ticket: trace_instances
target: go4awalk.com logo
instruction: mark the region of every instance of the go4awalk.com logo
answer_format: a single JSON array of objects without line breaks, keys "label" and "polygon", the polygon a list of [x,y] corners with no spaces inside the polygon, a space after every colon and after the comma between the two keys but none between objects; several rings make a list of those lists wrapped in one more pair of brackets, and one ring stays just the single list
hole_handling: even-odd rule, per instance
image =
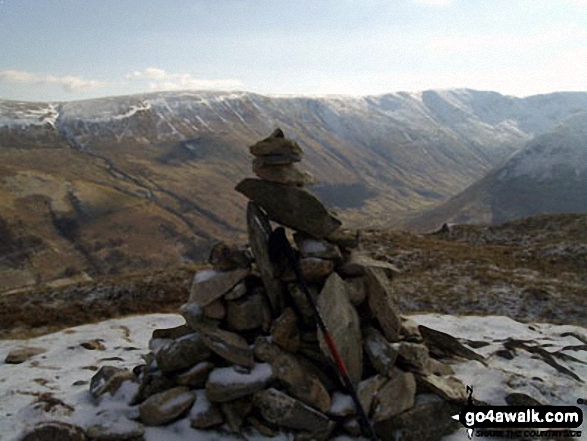
[{"label": "go4awalk.com logo", "polygon": [[460,422],[467,430],[470,440],[473,435],[481,437],[528,438],[564,438],[581,436],[581,432],[573,429],[580,427],[583,421],[583,412],[578,406],[490,406],[474,405],[472,401],[472,388],[467,386],[469,397],[468,404],[457,414],[451,417]]}]

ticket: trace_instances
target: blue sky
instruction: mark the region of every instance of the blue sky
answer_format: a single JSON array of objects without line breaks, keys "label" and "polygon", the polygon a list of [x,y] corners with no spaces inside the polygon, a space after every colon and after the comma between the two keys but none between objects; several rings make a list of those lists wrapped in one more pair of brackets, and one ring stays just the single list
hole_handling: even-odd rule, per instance
[{"label": "blue sky", "polygon": [[0,0],[0,98],[30,100],[70,100],[162,90],[200,89],[243,90],[267,94],[342,94],[359,95],[438,88],[467,87],[521,96],[567,90],[587,91],[587,0],[143,0]]}]

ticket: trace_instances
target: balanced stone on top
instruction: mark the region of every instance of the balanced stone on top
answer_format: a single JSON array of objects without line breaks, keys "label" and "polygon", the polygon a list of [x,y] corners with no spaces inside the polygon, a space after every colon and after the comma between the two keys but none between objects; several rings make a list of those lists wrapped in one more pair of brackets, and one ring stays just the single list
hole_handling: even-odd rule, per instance
[{"label": "balanced stone on top", "polygon": [[292,159],[291,163],[300,161],[303,154],[301,148],[295,141],[285,138],[282,129],[277,128],[268,138],[264,139],[249,147],[251,154],[257,157],[277,157],[282,156],[291,157]]},{"label": "balanced stone on top", "polygon": [[302,150],[295,141],[285,138],[283,132],[278,127],[269,137],[249,147],[249,151],[256,157],[253,161],[253,171],[258,177],[267,181],[300,186],[313,184],[315,182],[313,177],[310,173],[300,170],[293,164],[300,161],[302,157]]}]

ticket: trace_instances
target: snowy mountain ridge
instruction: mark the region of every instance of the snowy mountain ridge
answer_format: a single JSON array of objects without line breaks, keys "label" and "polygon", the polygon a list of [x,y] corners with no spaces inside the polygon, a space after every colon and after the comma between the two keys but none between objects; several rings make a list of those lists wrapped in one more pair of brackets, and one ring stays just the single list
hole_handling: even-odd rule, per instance
[{"label": "snowy mountain ridge", "polygon": [[[0,260],[0,271],[10,288],[59,278],[63,268],[54,264],[53,253],[64,257],[66,265],[95,274],[107,274],[128,268],[142,269],[172,261],[194,262],[216,240],[233,240],[243,236],[244,199],[233,190],[236,183],[251,174],[248,146],[268,136],[277,126],[300,145],[305,155],[300,167],[315,176],[318,183],[310,190],[338,212],[346,226],[393,226],[413,213],[441,203],[472,185],[535,138],[548,132],[565,119],[587,110],[587,93],[557,93],[518,99],[496,93],[462,89],[411,93],[400,92],[375,96],[267,96],[244,92],[165,92],[58,103],[28,103],[0,100],[0,201],[6,208],[0,216],[0,223],[12,237],[9,251],[0,249],[0,257],[10,254],[8,260]],[[25,260],[28,242],[39,244]],[[75,234],[69,235],[62,225],[76,225]],[[166,253],[151,253],[156,249]]]}]

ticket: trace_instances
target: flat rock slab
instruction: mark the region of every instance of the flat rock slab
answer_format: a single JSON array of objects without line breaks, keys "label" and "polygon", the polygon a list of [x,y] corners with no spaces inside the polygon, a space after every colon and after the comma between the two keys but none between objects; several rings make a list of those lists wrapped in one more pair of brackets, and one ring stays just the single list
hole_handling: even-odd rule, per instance
[{"label": "flat rock slab", "polygon": [[[363,348],[359,317],[357,312],[347,296],[345,283],[338,274],[332,273],[327,280],[317,300],[317,304],[327,328],[332,336],[335,344],[348,370],[350,379],[356,385],[361,381],[363,362]],[[320,332],[319,340],[321,349],[325,355],[331,355],[323,337]]]},{"label": "flat rock slab", "polygon": [[242,372],[233,367],[219,368],[212,371],[206,384],[206,391],[208,399],[212,402],[225,402],[235,400],[255,393],[263,389],[270,383],[273,378],[272,366],[267,363],[256,364],[249,372],[244,371]]},{"label": "flat rock slab", "polygon": [[249,202],[247,206],[247,211],[246,215],[247,223],[247,228],[249,241],[254,258],[269,299],[271,311],[274,316],[279,315],[282,311],[284,302],[282,290],[282,284],[277,275],[277,271],[269,256],[269,238],[271,234],[271,227],[268,219],[258,206],[254,202]]},{"label": "flat rock slab", "polygon": [[484,357],[462,344],[454,337],[449,334],[421,325],[417,327],[424,340],[434,355],[441,358],[460,357],[470,360],[475,360],[483,363],[485,361]]},{"label": "flat rock slab", "polygon": [[249,274],[250,269],[236,269],[236,270],[221,272],[210,271],[204,276],[196,274],[190,291],[189,302],[194,302],[198,304],[202,307],[206,306],[218,299],[228,292],[236,285],[240,282]]},{"label": "flat rock slab", "polygon": [[254,406],[258,408],[265,419],[271,423],[293,429],[307,431],[313,433],[326,431],[329,427],[329,419],[325,415],[282,392],[274,388],[270,388],[257,393],[253,399]]},{"label": "flat rock slab", "polygon": [[153,426],[162,425],[173,421],[189,410],[192,406],[195,400],[195,394],[186,387],[177,387],[152,396],[143,402],[139,407],[141,421],[146,425]]},{"label": "flat rock slab", "polygon": [[192,333],[178,339],[170,341],[162,346],[155,354],[158,367],[165,373],[170,373],[190,368],[201,362],[205,361],[211,354],[211,353],[204,341],[198,333]]},{"label": "flat rock slab", "polygon": [[379,268],[367,267],[365,271],[368,295],[368,301],[369,307],[372,313],[377,319],[387,340],[391,342],[395,342],[399,340],[401,323],[400,311],[392,288],[383,269]]},{"label": "flat rock slab", "polygon": [[237,184],[236,190],[263,208],[271,219],[283,225],[306,233],[318,238],[324,238],[340,227],[341,222],[329,213],[321,202],[314,196],[308,192],[298,187],[248,178]]},{"label": "flat rock slab", "polygon": [[200,325],[200,333],[202,341],[209,349],[221,357],[230,362],[239,365],[251,367],[254,365],[253,352],[246,340],[238,334],[227,331],[208,325]]}]

